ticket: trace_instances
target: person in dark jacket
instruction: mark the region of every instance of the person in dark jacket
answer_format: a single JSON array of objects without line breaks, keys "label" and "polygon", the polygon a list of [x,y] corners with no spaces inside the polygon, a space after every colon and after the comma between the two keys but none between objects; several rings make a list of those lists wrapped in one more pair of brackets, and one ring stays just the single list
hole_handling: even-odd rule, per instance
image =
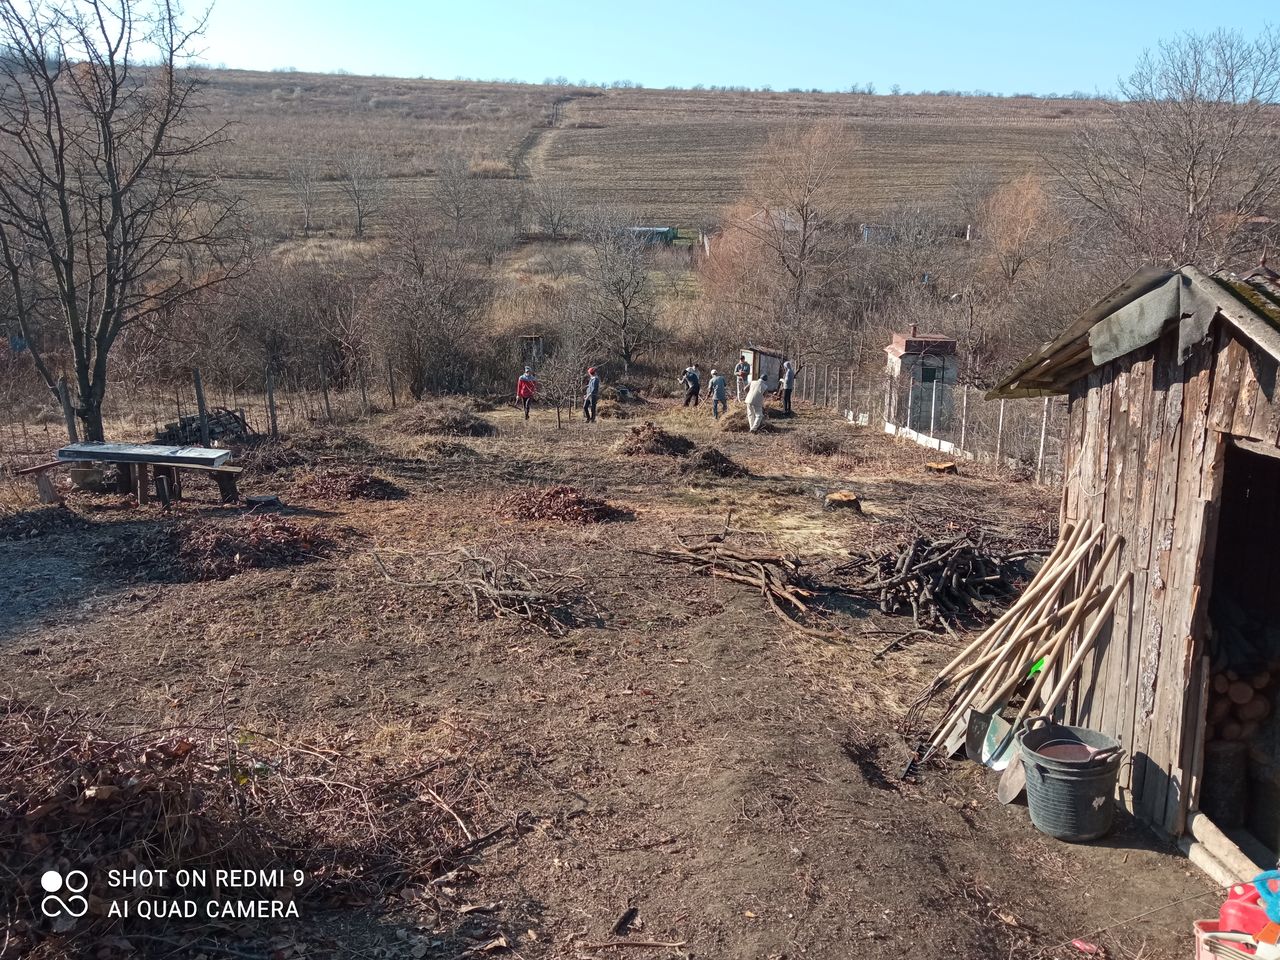
[{"label": "person in dark jacket", "polygon": [[591,367],[587,369],[588,379],[583,401],[583,414],[585,422],[595,422],[597,406],[600,388],[600,380],[595,367]]},{"label": "person in dark jacket", "polygon": [[712,369],[710,375],[707,394],[713,404],[713,418],[718,420],[722,409],[727,410],[727,382],[725,377],[716,370]]},{"label": "person in dark jacket", "polygon": [[699,405],[701,380],[697,365],[694,364],[686,368],[679,382],[685,386],[684,406],[688,407],[691,403],[695,407]]},{"label": "person in dark jacket", "polygon": [[524,419],[528,420],[530,416],[530,410],[532,402],[536,395],[538,383],[530,367],[526,366],[522,375],[518,378],[516,394],[518,404],[523,408]]},{"label": "person in dark jacket", "polygon": [[792,406],[791,401],[795,378],[795,373],[791,360],[784,360],[779,376],[779,390],[782,400],[782,413],[786,416],[792,416]]}]

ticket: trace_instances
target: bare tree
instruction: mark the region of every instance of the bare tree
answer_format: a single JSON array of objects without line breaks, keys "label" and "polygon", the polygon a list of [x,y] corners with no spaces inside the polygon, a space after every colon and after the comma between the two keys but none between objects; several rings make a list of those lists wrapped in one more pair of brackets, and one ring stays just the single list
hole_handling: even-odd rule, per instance
[{"label": "bare tree", "polygon": [[351,205],[355,237],[363,240],[369,221],[382,212],[388,190],[388,182],[384,167],[373,153],[360,149],[353,149],[337,157],[335,161],[342,189]]},{"label": "bare tree", "polygon": [[130,325],[163,317],[182,299],[222,281],[235,270],[244,252],[234,220],[235,204],[224,201],[194,159],[219,140],[222,132],[202,129],[192,119],[201,83],[186,66],[204,23],[186,23],[169,0],[56,0],[38,4],[0,0],[0,120],[0,256],[19,327],[45,384],[55,390],[58,343],[69,353],[74,373],[77,411],[89,440],[104,440],[102,417],[110,352]]},{"label": "bare tree", "polygon": [[320,173],[318,164],[312,158],[304,158],[292,165],[289,171],[289,183],[290,189],[300,205],[304,220],[303,227],[303,236],[308,236],[312,228],[319,189]]},{"label": "bare tree", "polygon": [[432,210],[454,230],[455,234],[461,235],[469,222],[477,217],[480,191],[477,180],[471,176],[469,160],[460,151],[452,150],[444,153],[436,165],[430,200]]},{"label": "bare tree", "polygon": [[530,204],[535,224],[542,234],[551,239],[561,239],[567,237],[573,228],[577,217],[577,212],[572,192],[563,181],[553,180],[539,183],[530,194]]},{"label": "bare tree", "polygon": [[586,308],[593,333],[593,345],[604,354],[620,361],[624,375],[630,372],[632,365],[654,347],[659,337],[656,289],[651,279],[651,251],[644,238],[626,229],[625,219],[597,214],[588,228],[586,238],[588,249],[581,265],[586,284]]},{"label": "bare tree", "polygon": [[1266,28],[1251,40],[1224,29],[1205,35],[1185,34],[1143,54],[1131,76],[1120,84],[1121,99],[1109,102],[1107,120],[1085,125],[1057,169],[1071,194],[1105,223],[1125,258],[1178,264],[1196,262],[1214,269],[1240,259],[1259,238],[1250,236],[1250,224],[1280,199],[1280,132],[1274,118],[1280,92],[1280,32]]}]

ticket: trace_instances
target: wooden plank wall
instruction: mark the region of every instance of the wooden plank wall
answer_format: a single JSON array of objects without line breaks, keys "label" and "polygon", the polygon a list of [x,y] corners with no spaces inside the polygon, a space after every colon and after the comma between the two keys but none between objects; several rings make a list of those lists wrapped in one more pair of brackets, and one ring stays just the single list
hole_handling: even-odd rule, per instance
[{"label": "wooden plank wall", "polygon": [[1176,330],[1151,345],[1107,365],[1074,385],[1070,393],[1067,478],[1063,503],[1063,520],[1105,522],[1110,536],[1123,536],[1126,543],[1102,582],[1115,583],[1126,569],[1134,575],[1131,597],[1122,603],[1084,671],[1070,714],[1073,721],[1120,738],[1133,761],[1121,773],[1121,794],[1139,817],[1173,835],[1181,834],[1192,795],[1188,787],[1199,775],[1196,739],[1202,714],[1203,633],[1226,436],[1230,434],[1280,445],[1280,406],[1275,365],[1219,320],[1208,337],[1179,364]]}]

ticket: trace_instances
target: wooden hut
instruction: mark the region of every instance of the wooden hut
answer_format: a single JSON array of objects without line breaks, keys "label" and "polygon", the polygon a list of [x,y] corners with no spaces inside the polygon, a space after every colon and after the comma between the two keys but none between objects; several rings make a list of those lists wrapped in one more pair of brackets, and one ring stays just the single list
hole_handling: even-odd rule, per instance
[{"label": "wooden hut", "polygon": [[[1193,268],[1141,270],[1024,362],[990,393],[995,398],[1067,395],[1069,422],[1062,520],[1099,520],[1124,543],[1103,582],[1115,583],[1128,570],[1134,585],[1083,672],[1067,720],[1119,737],[1133,761],[1121,771],[1120,797],[1138,818],[1175,837],[1228,835],[1237,846],[1217,854],[1230,859],[1243,850],[1274,866],[1280,843],[1280,564],[1280,381],[1280,278],[1264,264],[1246,277],[1207,275]],[[1258,703],[1240,720],[1239,700]]]}]

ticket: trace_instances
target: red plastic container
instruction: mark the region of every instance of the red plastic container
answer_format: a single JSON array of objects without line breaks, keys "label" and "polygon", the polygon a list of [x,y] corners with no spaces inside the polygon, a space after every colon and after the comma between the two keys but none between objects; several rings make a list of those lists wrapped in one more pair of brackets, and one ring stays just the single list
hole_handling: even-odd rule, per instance
[{"label": "red plastic container", "polygon": [[1238,884],[1231,887],[1226,900],[1220,908],[1218,924],[1218,930],[1225,932],[1239,932],[1254,936],[1270,923],[1261,903],[1259,893],[1252,884]]}]

